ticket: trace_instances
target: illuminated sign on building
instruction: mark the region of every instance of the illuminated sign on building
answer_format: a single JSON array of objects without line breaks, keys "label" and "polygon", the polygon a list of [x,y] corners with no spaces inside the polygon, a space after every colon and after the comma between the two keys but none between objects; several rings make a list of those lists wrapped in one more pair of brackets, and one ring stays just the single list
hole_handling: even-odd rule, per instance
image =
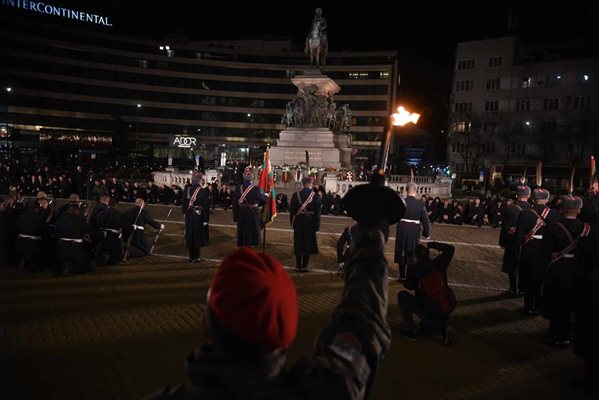
[{"label": "illuminated sign on building", "polygon": [[22,0],[2,0],[2,5],[35,12],[77,20],[84,22],[88,22],[100,25],[112,26],[107,16],[103,16],[82,11],[73,10],[71,9],[52,5],[42,1]]},{"label": "illuminated sign on building", "polygon": [[185,136],[176,135],[171,137],[170,144],[175,147],[180,148],[193,148],[197,146],[197,137]]}]

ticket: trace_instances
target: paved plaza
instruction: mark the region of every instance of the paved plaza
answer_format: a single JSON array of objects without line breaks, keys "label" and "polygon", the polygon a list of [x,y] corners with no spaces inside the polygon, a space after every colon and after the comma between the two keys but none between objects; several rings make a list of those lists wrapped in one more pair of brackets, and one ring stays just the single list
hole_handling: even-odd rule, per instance
[{"label": "paved plaza", "polygon": [[[208,285],[220,260],[236,249],[236,232],[230,211],[216,210],[211,218],[210,246],[201,250],[207,262],[190,264],[182,243],[183,227],[180,209],[175,209],[153,256],[79,276],[55,277],[48,272],[30,273],[7,269],[0,270],[0,352],[7,385],[0,398],[33,399],[136,399],[164,385],[183,381],[183,358],[206,339],[201,328]],[[395,296],[403,286],[391,279],[388,319],[393,331],[393,342],[376,381],[373,399],[585,399],[570,388],[570,383],[582,370],[582,362],[573,356],[571,349],[554,349],[543,344],[547,321],[539,317],[523,316],[516,312],[522,301],[504,295],[507,278],[500,272],[501,250],[497,244],[499,231],[489,228],[434,225],[432,239],[456,245],[456,253],[449,270],[449,279],[460,302],[449,323],[455,331],[455,342],[450,346],[442,346],[431,336],[414,343],[400,339],[401,319]],[[300,275],[289,269],[299,291],[300,317],[298,337],[290,349],[290,361],[311,353],[314,340],[326,322],[339,299],[343,284],[336,274],[335,240],[351,220],[343,217],[323,216],[319,238],[320,256],[312,258],[313,273]],[[269,226],[266,250],[291,268],[292,235],[287,214],[282,214]],[[168,206],[149,206],[150,212],[159,220],[165,217]],[[393,237],[386,246],[388,260],[393,258]]]}]

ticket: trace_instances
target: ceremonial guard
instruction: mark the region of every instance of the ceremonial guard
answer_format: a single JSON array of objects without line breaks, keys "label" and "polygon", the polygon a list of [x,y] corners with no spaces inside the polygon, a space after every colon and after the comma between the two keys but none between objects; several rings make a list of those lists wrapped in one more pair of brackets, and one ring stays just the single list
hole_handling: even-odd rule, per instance
[{"label": "ceremonial guard", "polygon": [[316,233],[320,227],[320,219],[322,200],[319,194],[313,191],[313,179],[310,177],[306,177],[301,180],[304,187],[302,191],[295,192],[292,196],[289,208],[290,221],[294,231],[294,252],[296,259],[296,272],[309,272],[310,270],[308,266],[310,255],[318,254],[318,247]]},{"label": "ceremonial guard", "polygon": [[519,294],[520,291],[517,285],[517,273],[520,245],[518,241],[517,228],[517,224],[520,213],[524,210],[530,210],[531,206],[528,202],[531,192],[530,187],[523,185],[519,185],[516,189],[517,202],[507,205],[503,218],[499,239],[499,245],[504,249],[504,253],[502,267],[502,271],[508,274],[509,280],[509,292],[512,294]]},{"label": "ceremonial guard", "polygon": [[84,240],[90,233],[89,226],[80,214],[80,206],[76,203],[71,203],[68,208],[67,212],[62,215],[56,222],[55,226],[56,244],[56,255],[58,263],[58,273],[62,275],[67,275],[75,273],[79,273],[88,272],[92,270],[89,253],[85,245]]},{"label": "ceremonial guard", "polygon": [[202,174],[197,172],[192,175],[192,185],[187,188],[184,193],[182,205],[182,209],[185,217],[185,234],[186,246],[189,251],[189,262],[200,262],[205,260],[200,257],[200,249],[207,239],[206,237],[210,204],[210,193],[208,189],[202,187]]},{"label": "ceremonial guard", "polygon": [[406,274],[406,266],[413,264],[413,254],[415,246],[418,244],[420,235],[420,226],[422,225],[423,229],[422,234],[424,238],[429,239],[431,234],[430,229],[430,223],[425,205],[420,199],[416,199],[417,187],[415,183],[411,182],[406,185],[407,196],[405,200],[406,207],[406,211],[404,216],[397,225],[395,256],[395,262],[399,264],[399,268],[400,278],[405,278]]},{"label": "ceremonial guard", "polygon": [[124,216],[125,222],[125,226],[124,233],[127,238],[127,247],[125,251],[127,257],[142,257],[150,254],[150,246],[144,234],[145,226],[147,224],[158,230],[159,229],[164,229],[164,225],[157,222],[151,217],[147,209],[145,209],[145,201],[141,198],[136,198],[134,207],[126,211]]},{"label": "ceremonial guard", "polygon": [[253,185],[252,182],[254,175],[250,168],[246,168],[243,177],[244,181],[243,184],[238,186],[233,194],[232,205],[234,222],[237,222],[237,246],[259,246],[261,242],[260,233],[260,211],[259,207],[267,201],[267,197],[261,192],[259,188]]},{"label": "ceremonial guard", "polygon": [[555,224],[548,225],[544,232],[538,261],[540,269],[544,270],[543,285],[543,316],[550,321],[548,336],[548,344],[560,347],[568,347],[571,328],[571,314],[574,310],[576,296],[575,283],[577,272],[575,250],[579,239],[588,236],[590,230],[590,226],[579,221],[577,217],[582,207],[582,199],[575,196],[565,196],[563,200],[562,219]]},{"label": "ceremonial guard", "polygon": [[518,268],[518,274],[519,286],[524,292],[524,307],[519,310],[522,314],[537,315],[541,312],[541,296],[540,292],[543,270],[539,270],[537,262],[541,246],[541,242],[546,225],[556,223],[560,218],[559,212],[551,209],[546,205],[550,198],[550,194],[547,190],[540,188],[535,188],[532,193],[533,200],[535,204],[531,209],[522,211],[519,215],[517,226],[518,243],[520,244],[520,254]]},{"label": "ceremonial guard", "polygon": [[49,227],[46,221],[46,214],[44,211],[48,206],[48,202],[45,198],[34,201],[23,215],[18,217],[16,226],[17,230],[16,246],[15,251],[17,258],[17,265],[22,268],[32,271],[41,269],[47,265],[47,246],[49,242]]},{"label": "ceremonial guard", "polygon": [[94,221],[96,228],[100,230],[101,238],[98,246],[96,249],[96,260],[102,265],[111,265],[120,263],[123,259],[122,234],[122,229],[124,225],[124,214],[117,209],[118,201],[116,197],[112,197],[109,201],[109,205],[96,214]]}]

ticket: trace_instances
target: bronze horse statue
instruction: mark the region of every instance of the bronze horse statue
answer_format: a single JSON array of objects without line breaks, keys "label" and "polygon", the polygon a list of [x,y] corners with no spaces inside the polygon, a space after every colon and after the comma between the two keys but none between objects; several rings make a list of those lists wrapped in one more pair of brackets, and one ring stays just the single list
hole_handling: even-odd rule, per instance
[{"label": "bronze horse statue", "polygon": [[310,67],[322,68],[326,63],[326,59],[328,52],[328,43],[327,36],[322,27],[322,21],[316,19],[313,23],[312,28],[306,39],[305,48],[305,53],[310,53]]}]

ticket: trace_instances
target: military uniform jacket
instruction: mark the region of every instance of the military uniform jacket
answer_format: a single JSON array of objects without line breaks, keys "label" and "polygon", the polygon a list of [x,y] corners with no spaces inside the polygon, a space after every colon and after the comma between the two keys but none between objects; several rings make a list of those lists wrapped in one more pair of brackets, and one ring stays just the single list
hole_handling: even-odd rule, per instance
[{"label": "military uniform jacket", "polygon": [[86,234],[90,234],[90,228],[83,218],[75,214],[67,212],[56,221],[55,228],[55,233],[57,240],[56,254],[59,262],[71,264],[71,272],[78,272],[91,270],[89,253],[84,245],[83,240]]},{"label": "military uniform jacket", "polygon": [[[322,200],[320,194],[309,189],[304,189],[293,194],[290,202],[289,209],[290,222],[294,231],[294,252],[296,255],[303,254],[318,254],[318,249],[316,233],[320,227]],[[314,193],[312,199],[303,210],[300,210],[309,197],[311,193]]]},{"label": "military uniform jacket", "polygon": [[115,208],[106,207],[96,214],[95,221],[95,225],[101,233],[101,237],[99,246],[97,250],[99,254],[108,254],[107,264],[115,264],[121,262],[123,257],[122,236],[122,230],[124,226],[124,214]]},{"label": "military uniform jacket", "polygon": [[233,218],[237,225],[237,246],[259,246],[261,241],[260,232],[260,206],[267,202],[267,197],[263,194],[257,186],[253,186],[240,204],[240,200],[243,193],[250,185],[246,182],[238,186],[233,194],[232,201]]},{"label": "military uniform jacket", "polygon": [[[575,254],[575,248],[555,261],[555,258],[571,244],[567,235],[561,227],[556,223],[547,226],[544,232],[538,262],[538,269],[544,271],[543,292],[543,315],[548,319],[565,322],[569,322],[570,314],[574,309],[575,296],[574,283],[577,273]],[[559,222],[566,228],[575,242],[582,236],[588,235],[588,226],[576,219],[561,218]]]},{"label": "military uniform jacket", "polygon": [[125,223],[124,233],[128,241],[128,237],[132,232],[133,236],[131,243],[131,247],[129,250],[129,256],[134,257],[141,256],[149,254],[150,246],[144,234],[144,229],[133,229],[134,224],[138,227],[145,227],[145,225],[150,225],[155,229],[159,229],[161,224],[155,221],[150,215],[147,209],[142,209],[140,214],[140,207],[137,206],[126,211],[124,215]]},{"label": "military uniform jacket", "polygon": [[[197,249],[207,241],[207,231],[204,227],[204,223],[208,223],[208,219],[210,206],[210,193],[208,188],[201,188],[199,184],[194,184],[186,189],[182,203],[182,207],[185,217],[185,236],[187,245],[192,244]],[[199,187],[197,194],[193,200],[194,194]]]},{"label": "military uniform jacket", "polygon": [[499,238],[499,245],[505,248],[502,267],[502,271],[508,273],[513,273],[517,270],[520,244],[518,243],[517,226],[517,222],[521,211],[531,209],[531,205],[527,202],[519,201],[506,208],[503,217],[502,225]]},{"label": "military uniform jacket", "polygon": [[413,251],[419,240],[421,223],[423,230],[422,235],[425,237],[430,237],[430,223],[425,205],[419,200],[412,196],[408,196],[405,200],[406,206],[406,211],[403,217],[397,225],[396,237],[395,256],[394,261],[402,265],[407,265],[412,264]]},{"label": "military uniform jacket", "polygon": [[[523,210],[519,215],[516,227],[517,242],[521,247],[519,265],[526,268],[532,268],[536,267],[542,240],[543,234],[548,224],[553,224],[560,220],[562,216],[556,211],[545,206],[536,204],[529,210]],[[542,271],[535,270],[532,272],[536,275],[540,275]],[[539,217],[543,219],[543,223],[539,222]]]},{"label": "military uniform jacket", "polygon": [[289,369],[283,368],[282,372],[273,376],[272,371],[285,361],[281,356],[266,358],[255,363],[242,362],[232,357],[215,354],[210,346],[199,349],[186,359],[186,373],[191,385],[161,390],[147,399],[181,399],[226,400],[237,399],[284,400],[343,399],[356,400],[365,398],[370,392],[377,369],[390,345],[391,332],[385,318],[388,299],[387,271],[388,267],[383,251],[384,243],[382,234],[377,230],[359,232],[354,239],[354,251],[346,266],[346,282],[341,301],[334,311],[331,320],[318,337],[313,357],[300,359]]},{"label": "military uniform jacket", "polygon": [[41,209],[37,212],[29,211],[18,217],[16,226],[17,230],[17,235],[24,235],[32,237],[17,236],[16,245],[16,249],[17,253],[36,256],[45,251],[45,247],[49,239],[49,227],[45,220],[45,216]]}]

